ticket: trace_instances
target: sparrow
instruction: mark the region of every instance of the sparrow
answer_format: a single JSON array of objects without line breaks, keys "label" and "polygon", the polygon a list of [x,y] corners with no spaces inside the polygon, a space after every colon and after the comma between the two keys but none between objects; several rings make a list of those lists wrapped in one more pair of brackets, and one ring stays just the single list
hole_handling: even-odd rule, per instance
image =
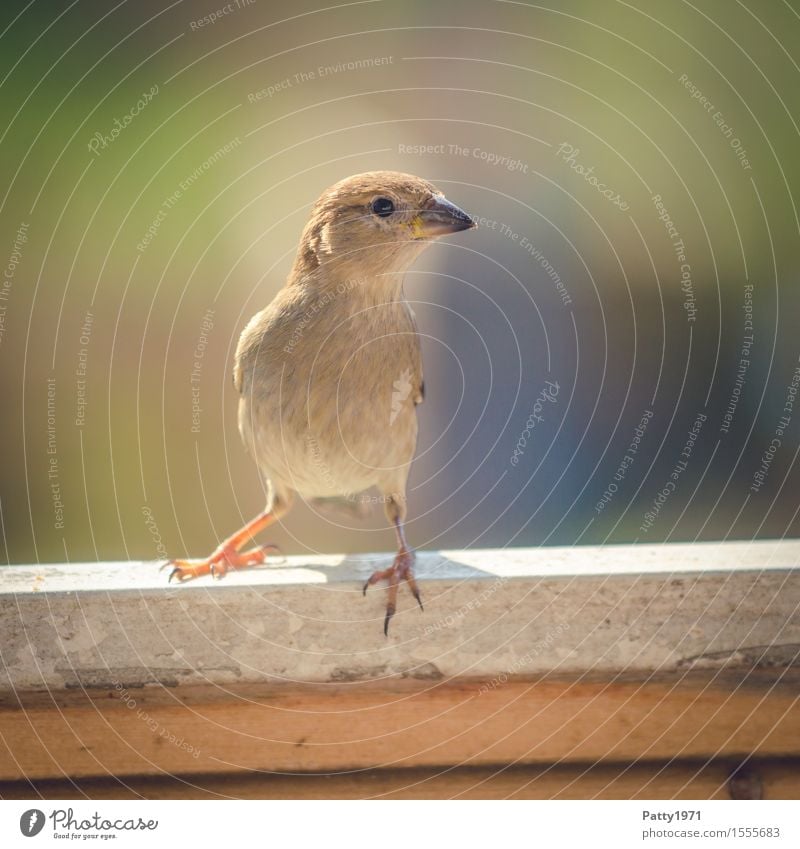
[{"label": "sparrow", "polygon": [[297,496],[307,500],[347,498],[376,487],[396,535],[397,551],[391,567],[372,573],[362,590],[384,580],[388,583],[384,634],[395,612],[399,584],[405,582],[422,609],[422,601],[413,571],[414,556],[405,535],[407,481],[416,446],[418,429],[416,408],[425,397],[420,342],[413,313],[403,293],[404,274],[422,252],[439,237],[476,227],[474,220],[423,178],[391,171],[376,171],[349,176],[327,189],[313,206],[288,279],[273,301],[250,320],[241,334],[235,356],[233,379],[239,395],[238,425],[243,440],[267,483],[267,507],[203,560],[172,560],[169,579],[185,580],[207,574],[220,578],[228,571],[263,564],[270,546],[247,547],[263,529],[284,517]]}]

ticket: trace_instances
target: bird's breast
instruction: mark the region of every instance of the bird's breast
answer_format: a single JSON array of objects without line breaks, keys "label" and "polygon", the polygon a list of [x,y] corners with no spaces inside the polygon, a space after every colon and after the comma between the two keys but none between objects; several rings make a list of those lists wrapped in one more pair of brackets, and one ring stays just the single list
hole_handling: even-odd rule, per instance
[{"label": "bird's breast", "polygon": [[262,363],[257,356],[248,376],[249,391],[243,392],[240,419],[243,433],[267,473],[285,479],[286,484],[303,493],[317,496],[357,492],[373,485],[391,469],[409,464],[414,454],[417,431],[415,405],[420,401],[421,365],[418,340],[412,317],[404,301],[381,304],[356,304],[345,310],[324,307],[293,321],[293,326],[272,324],[266,335],[273,333],[276,337],[261,339]]}]

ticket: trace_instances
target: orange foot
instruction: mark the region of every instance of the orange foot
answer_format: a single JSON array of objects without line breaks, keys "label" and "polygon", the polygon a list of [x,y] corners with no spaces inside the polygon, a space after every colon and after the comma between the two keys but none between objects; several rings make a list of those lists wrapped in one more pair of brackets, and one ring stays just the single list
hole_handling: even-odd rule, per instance
[{"label": "orange foot", "polygon": [[279,552],[276,546],[257,547],[245,552],[240,552],[230,546],[221,546],[210,557],[199,560],[183,560],[177,559],[169,561],[162,568],[169,566],[174,566],[169,576],[168,583],[174,578],[180,581],[196,578],[208,574],[215,578],[223,578],[229,569],[235,569],[252,567],[264,563],[269,553]]},{"label": "orange foot", "polygon": [[222,578],[230,568],[236,569],[249,567],[264,563],[269,552],[278,550],[275,546],[257,547],[244,552],[240,551],[248,541],[252,540],[256,534],[275,521],[287,509],[284,505],[282,512],[265,511],[258,515],[237,532],[221,543],[210,557],[200,560],[170,560],[161,567],[174,566],[167,582],[175,578],[180,581],[210,574],[214,577]]},{"label": "orange foot", "polygon": [[424,610],[419,592],[413,572],[414,554],[402,548],[396,556],[392,566],[387,569],[374,572],[365,583],[363,587],[363,595],[366,595],[367,589],[372,585],[382,580],[388,580],[388,595],[384,628],[384,632],[387,637],[389,622],[395,613],[397,596],[399,583],[403,580],[407,582],[411,592],[422,610]]}]

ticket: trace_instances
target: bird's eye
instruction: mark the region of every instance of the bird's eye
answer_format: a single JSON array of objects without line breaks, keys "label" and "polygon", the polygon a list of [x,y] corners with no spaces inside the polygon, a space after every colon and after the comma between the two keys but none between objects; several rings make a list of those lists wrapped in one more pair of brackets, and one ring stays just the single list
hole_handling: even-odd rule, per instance
[{"label": "bird's eye", "polygon": [[394,203],[391,199],[384,197],[377,197],[372,203],[372,209],[373,213],[381,217],[387,217],[393,213],[395,209]]}]

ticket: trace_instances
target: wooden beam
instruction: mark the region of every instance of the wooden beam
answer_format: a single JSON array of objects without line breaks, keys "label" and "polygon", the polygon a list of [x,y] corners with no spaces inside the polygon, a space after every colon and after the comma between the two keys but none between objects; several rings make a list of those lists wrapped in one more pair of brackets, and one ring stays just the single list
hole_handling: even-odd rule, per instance
[{"label": "wooden beam", "polygon": [[487,691],[484,683],[437,684],[391,689],[338,686],[261,694],[256,690],[239,690],[208,699],[157,689],[133,693],[110,690],[76,705],[76,697],[48,706],[0,710],[0,780],[104,775],[331,771],[384,768],[604,762],[758,756],[800,756],[800,710],[796,686],[748,686],[747,681],[730,686],[707,676],[697,680],[649,682],[513,681]]}]

